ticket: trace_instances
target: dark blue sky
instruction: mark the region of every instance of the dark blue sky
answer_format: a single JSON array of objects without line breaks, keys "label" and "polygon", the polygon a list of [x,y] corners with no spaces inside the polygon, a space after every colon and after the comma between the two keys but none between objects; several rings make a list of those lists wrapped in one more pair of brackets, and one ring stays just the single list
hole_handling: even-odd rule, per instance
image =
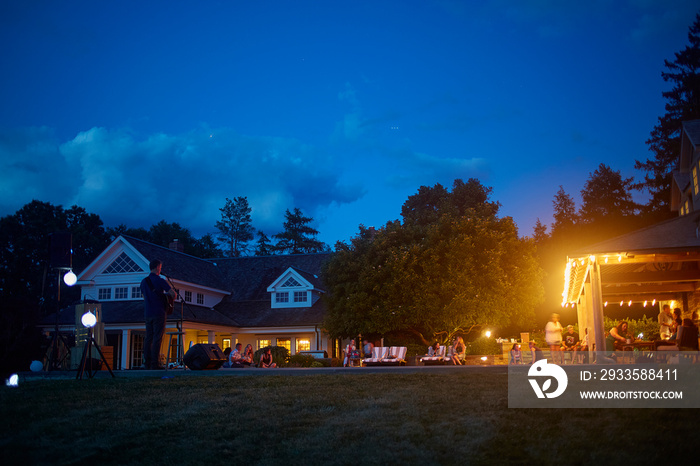
[{"label": "dark blue sky", "polygon": [[696,1],[619,1],[489,0],[482,2],[436,1],[300,1],[4,2],[0,7],[0,216],[11,214],[33,198],[67,206],[77,204],[101,216],[107,225],[149,226],[162,219],[189,227],[197,237],[212,231],[227,197],[248,196],[255,226],[271,234],[281,230],[284,210],[299,207],[312,217],[323,241],[345,240],[357,232],[357,225],[378,226],[399,217],[401,204],[422,185],[450,185],[455,178],[478,177],[502,204],[501,215],[513,216],[523,235],[529,235],[537,218],[551,224],[552,200],[560,185],[576,198],[590,174],[603,162],[627,176],[642,176],[633,170],[634,160],[650,157],[645,142],[664,107],[663,61],[688,44],[687,32],[698,10]]}]

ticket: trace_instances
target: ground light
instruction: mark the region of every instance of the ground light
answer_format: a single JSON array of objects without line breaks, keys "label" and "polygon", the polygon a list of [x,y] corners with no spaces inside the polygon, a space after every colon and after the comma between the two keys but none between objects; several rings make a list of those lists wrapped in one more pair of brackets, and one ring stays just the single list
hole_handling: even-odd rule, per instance
[{"label": "ground light", "polygon": [[18,374],[12,374],[6,381],[6,386],[11,387],[17,387],[19,379]]}]

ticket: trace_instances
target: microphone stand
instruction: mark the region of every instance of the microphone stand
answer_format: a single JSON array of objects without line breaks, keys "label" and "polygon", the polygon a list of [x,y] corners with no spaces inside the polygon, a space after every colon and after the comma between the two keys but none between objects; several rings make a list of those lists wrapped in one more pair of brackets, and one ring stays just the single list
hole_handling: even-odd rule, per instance
[{"label": "microphone stand", "polygon": [[[179,366],[184,366],[184,332],[183,328],[184,324],[184,307],[185,301],[183,297],[181,296],[178,288],[176,288],[174,284],[170,278],[164,275],[167,280],[170,284],[171,288],[175,291],[177,298],[179,298],[181,303],[181,307],[180,318],[178,322],[176,319],[176,327],[178,331],[178,339],[177,362]],[[192,314],[194,318],[197,318],[196,314],[192,311],[188,304],[188,309]],[[167,349],[170,351],[170,348]]]}]

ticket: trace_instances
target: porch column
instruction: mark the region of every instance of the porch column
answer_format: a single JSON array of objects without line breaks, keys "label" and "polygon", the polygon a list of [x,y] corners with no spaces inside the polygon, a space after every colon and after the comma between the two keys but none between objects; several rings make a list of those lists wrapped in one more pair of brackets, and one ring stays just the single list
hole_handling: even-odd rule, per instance
[{"label": "porch column", "polygon": [[208,336],[208,343],[211,344],[215,343],[215,331],[209,330],[208,332],[207,330]]},{"label": "porch column", "polygon": [[122,342],[120,355],[121,365],[122,369],[131,369],[130,364],[131,344],[131,330],[122,330]]},{"label": "porch column", "polygon": [[589,335],[589,342],[594,341],[596,346],[596,351],[601,352],[605,351],[605,331],[604,326],[602,288],[600,273],[600,267],[597,261],[593,261],[589,266],[591,297],[592,319],[588,321],[591,326],[593,335]]}]

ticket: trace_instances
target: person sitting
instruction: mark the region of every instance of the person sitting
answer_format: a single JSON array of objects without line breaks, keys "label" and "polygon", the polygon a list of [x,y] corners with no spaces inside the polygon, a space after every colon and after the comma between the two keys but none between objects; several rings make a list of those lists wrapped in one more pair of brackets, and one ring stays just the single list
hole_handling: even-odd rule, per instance
[{"label": "person sitting", "polygon": [[428,352],[428,356],[431,357],[435,356],[439,356],[440,352],[440,346],[439,342],[436,341],[434,344],[429,347]]},{"label": "person sitting", "polygon": [[234,350],[230,353],[229,358],[230,368],[239,368],[243,367],[242,360],[242,355],[241,351],[242,345],[241,343],[237,343]]},{"label": "person sitting", "polygon": [[615,350],[621,350],[624,345],[632,342],[633,336],[628,333],[628,323],[625,321],[621,321],[618,325],[612,328],[606,338],[606,356],[616,359],[616,355],[614,353]]},{"label": "person sitting", "polygon": [[510,351],[510,364],[522,364],[522,353],[520,345],[516,343],[517,344],[514,344]]},{"label": "person sitting", "polygon": [[455,339],[453,346],[452,362],[456,365],[462,365],[462,362],[465,358],[466,347],[463,338],[460,336]]},{"label": "person sitting", "polygon": [[345,356],[343,366],[344,367],[352,366],[355,362],[360,360],[359,353],[356,348],[354,339],[353,338],[347,346],[346,345]]},{"label": "person sitting", "polygon": [[545,358],[541,349],[537,347],[536,343],[533,341],[529,341],[529,349],[531,353],[531,364],[533,364],[537,361],[543,359]]},{"label": "person sitting", "polygon": [[[571,364],[575,363],[576,359],[576,352],[579,348],[580,343],[578,335],[574,331],[573,325],[567,325],[567,332],[563,334],[561,350],[569,353],[571,358]],[[565,357],[564,360],[565,363]]]},{"label": "person sitting", "polygon": [[262,368],[275,368],[278,366],[273,361],[271,353],[271,346],[264,349],[262,354],[260,358],[259,367]]},{"label": "person sitting", "polygon": [[230,368],[231,366],[230,358],[230,354],[232,351],[233,350],[229,347],[228,347],[224,350],[224,354],[226,357],[226,363],[225,361],[222,367],[225,368]]},{"label": "person sitting", "polygon": [[585,328],[585,333],[583,339],[581,340],[577,358],[578,358],[579,363],[588,362],[589,354],[588,356],[589,347],[588,328]]},{"label": "person sitting", "polygon": [[254,357],[253,348],[251,344],[248,344],[243,352],[241,356],[240,361],[241,364],[246,366],[250,366],[254,363],[253,358]]},{"label": "person sitting", "polygon": [[693,321],[687,318],[682,320],[684,321],[678,336],[678,348],[683,351],[699,351],[698,331],[698,327],[694,325]]},{"label": "person sitting", "polygon": [[363,342],[363,348],[364,358],[372,358],[373,351],[374,347],[373,343],[366,339]]}]

